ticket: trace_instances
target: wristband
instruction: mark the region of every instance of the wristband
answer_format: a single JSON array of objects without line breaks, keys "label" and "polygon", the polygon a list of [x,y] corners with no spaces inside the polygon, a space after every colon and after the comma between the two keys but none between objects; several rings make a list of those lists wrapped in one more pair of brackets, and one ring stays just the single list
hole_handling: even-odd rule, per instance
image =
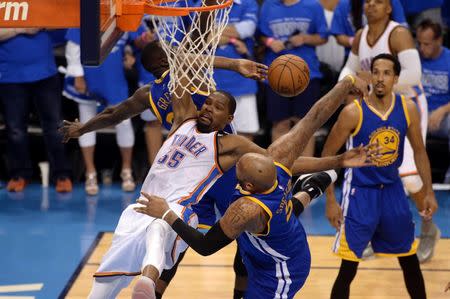
[{"label": "wristband", "polygon": [[234,45],[235,45],[237,40],[235,39],[237,38],[232,37],[230,38],[229,39],[229,43],[233,44]]},{"label": "wristband", "polygon": [[271,37],[270,37],[266,39],[265,44],[267,47],[271,47],[270,46],[273,42],[275,39]]},{"label": "wristband", "polygon": [[162,215],[161,219],[164,220],[166,220],[164,218],[166,217],[168,213],[172,211],[170,208]]},{"label": "wristband", "polygon": [[345,77],[350,78],[352,85],[354,85],[356,81],[355,77],[352,75],[350,74]]}]

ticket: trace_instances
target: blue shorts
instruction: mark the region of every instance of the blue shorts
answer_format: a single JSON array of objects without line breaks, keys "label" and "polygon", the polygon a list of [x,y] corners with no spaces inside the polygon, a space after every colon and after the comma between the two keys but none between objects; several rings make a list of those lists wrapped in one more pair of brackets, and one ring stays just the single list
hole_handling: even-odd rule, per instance
[{"label": "blue shorts", "polygon": [[240,250],[243,261],[248,273],[248,284],[244,299],[267,298],[284,298],[288,299],[293,298],[298,291],[302,288],[310,272],[311,258],[309,248],[306,242],[304,248],[299,249],[297,254],[286,261],[282,261],[276,262],[274,261],[261,264],[252,260],[251,256],[247,255],[244,250]]},{"label": "blue shorts", "polygon": [[303,118],[319,98],[320,94],[320,79],[312,79],[309,83],[308,87],[299,95],[295,97],[291,98],[286,98],[279,95],[274,92],[271,88],[267,86],[266,91],[267,109],[267,113],[268,119],[272,122],[277,122],[292,117],[298,117]]},{"label": "blue shorts", "polygon": [[342,201],[341,206],[343,210],[344,218],[344,223],[337,235],[333,248],[334,253],[343,259],[354,261],[360,261],[364,250],[370,241],[375,253],[382,256],[408,256],[416,253],[417,243],[414,239],[414,226],[408,200],[405,194],[400,178],[397,182],[387,185],[379,185],[371,187],[363,187],[344,183]]}]

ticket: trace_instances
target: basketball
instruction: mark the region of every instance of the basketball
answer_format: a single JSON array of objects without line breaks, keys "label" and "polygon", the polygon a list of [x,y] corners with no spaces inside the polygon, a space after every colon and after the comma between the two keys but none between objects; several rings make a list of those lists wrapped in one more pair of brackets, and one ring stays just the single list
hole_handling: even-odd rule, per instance
[{"label": "basketball", "polygon": [[309,84],[310,76],[309,68],[306,62],[301,58],[295,55],[288,54],[280,56],[273,61],[269,67],[268,76],[269,85],[273,91],[284,97],[293,97],[298,95],[304,91]]}]

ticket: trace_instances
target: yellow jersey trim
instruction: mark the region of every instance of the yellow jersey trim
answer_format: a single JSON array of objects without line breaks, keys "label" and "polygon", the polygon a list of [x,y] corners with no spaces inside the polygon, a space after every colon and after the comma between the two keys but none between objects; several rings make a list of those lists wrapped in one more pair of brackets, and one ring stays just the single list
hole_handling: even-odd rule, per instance
[{"label": "yellow jersey trim", "polygon": [[152,94],[151,93],[151,89],[149,92],[149,100],[153,114],[157,117],[158,121],[162,124],[162,118],[153,100]]},{"label": "yellow jersey trim", "polygon": [[411,248],[408,252],[404,253],[379,253],[375,252],[375,255],[382,257],[402,257],[414,255],[417,251],[418,243],[415,239],[411,246]]},{"label": "yellow jersey trim", "polygon": [[160,78],[155,80],[154,82],[158,84],[162,82],[165,77],[166,77],[170,70],[169,69],[167,70],[162,74]]},{"label": "yellow jersey trim", "polygon": [[278,185],[278,180],[276,180],[273,186],[269,189],[261,193],[252,193],[243,189],[239,184],[237,184],[236,189],[238,189],[240,193],[244,195],[259,194],[269,194],[275,190]]},{"label": "yellow jersey trim", "polygon": [[356,127],[352,133],[351,132],[351,136],[354,136],[358,134],[361,128],[363,120],[363,111],[361,106],[358,100],[356,99],[355,98],[354,102],[356,105],[358,109],[359,115],[359,119]]},{"label": "yellow jersey trim", "polygon": [[208,230],[213,226],[202,224],[198,224],[197,228],[200,229],[208,229]]},{"label": "yellow jersey trim", "polygon": [[[203,90],[195,89],[192,85],[191,88],[190,88],[192,92],[196,92],[194,93],[205,96],[209,96],[210,94],[210,92],[206,91],[201,91]],[[214,92],[215,90],[216,89],[212,90]]]},{"label": "yellow jersey trim", "polygon": [[408,128],[410,124],[410,118],[409,113],[404,95],[401,95],[401,99],[404,112],[407,123]]},{"label": "yellow jersey trim", "polygon": [[254,197],[250,196],[246,196],[243,198],[246,198],[252,201],[262,207],[267,214],[269,215],[269,219],[267,223],[267,232],[265,233],[259,234],[257,233],[253,235],[260,236],[267,236],[270,232],[270,223],[273,216],[273,215],[270,209],[262,202],[258,199]]},{"label": "yellow jersey trim", "polygon": [[284,165],[278,162],[274,162],[275,165],[281,168],[290,176],[292,176],[292,172]]},{"label": "yellow jersey trim", "polygon": [[382,114],[372,106],[366,101],[366,103],[368,107],[372,112],[378,116],[384,121],[386,121],[393,110],[395,106],[396,98],[394,93],[392,93],[392,97],[391,104],[390,108],[388,109],[384,115]]}]

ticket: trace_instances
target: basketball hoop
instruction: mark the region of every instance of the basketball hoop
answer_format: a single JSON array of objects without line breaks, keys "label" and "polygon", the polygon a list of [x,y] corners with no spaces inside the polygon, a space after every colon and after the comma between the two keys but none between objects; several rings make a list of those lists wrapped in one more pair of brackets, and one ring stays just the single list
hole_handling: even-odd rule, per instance
[{"label": "basketball hoop", "polygon": [[[228,22],[228,18],[233,0],[217,0],[216,5],[205,6],[205,0],[201,0],[201,6],[197,7],[189,6],[191,0],[148,0],[144,9],[146,13],[151,14],[152,20],[161,44],[167,56],[170,67],[170,78],[169,89],[171,93],[180,97],[184,91],[194,94],[200,91],[208,94],[215,90],[216,85],[213,76],[213,60],[221,35]],[[201,13],[208,13],[204,20],[200,21]],[[182,91],[176,91],[176,87],[182,87]]]}]

